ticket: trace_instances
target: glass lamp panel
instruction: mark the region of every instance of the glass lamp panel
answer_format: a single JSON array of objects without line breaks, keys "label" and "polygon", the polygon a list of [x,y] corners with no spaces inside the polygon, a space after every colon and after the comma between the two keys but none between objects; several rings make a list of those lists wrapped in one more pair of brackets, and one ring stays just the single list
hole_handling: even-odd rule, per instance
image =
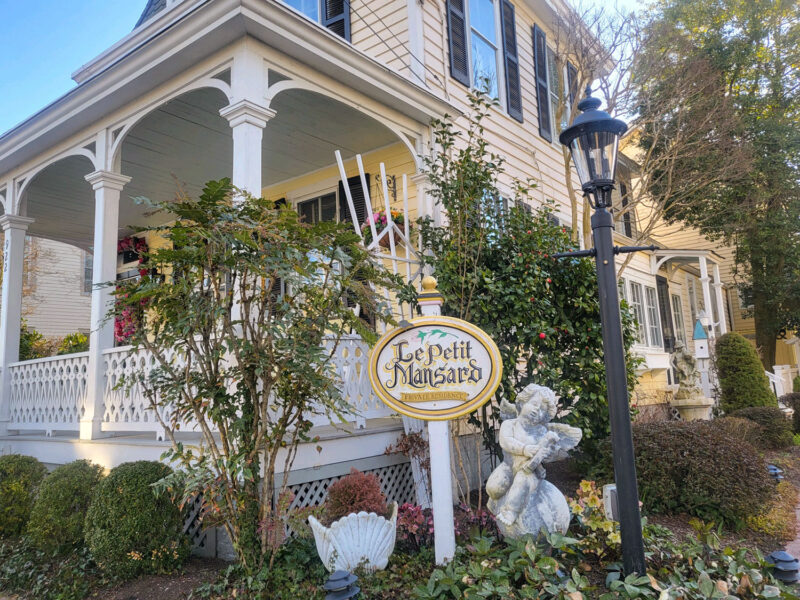
[{"label": "glass lamp panel", "polygon": [[590,132],[579,136],[571,143],[571,149],[582,184],[600,180],[613,180],[615,176],[618,142],[619,138],[615,133],[602,132]]}]

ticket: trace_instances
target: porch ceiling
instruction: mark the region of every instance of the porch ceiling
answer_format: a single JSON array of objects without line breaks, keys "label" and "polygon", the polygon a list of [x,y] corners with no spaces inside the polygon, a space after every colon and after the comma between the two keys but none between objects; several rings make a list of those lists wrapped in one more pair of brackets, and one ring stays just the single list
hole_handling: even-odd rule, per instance
[{"label": "porch ceiling", "polygon": [[[232,138],[229,124],[218,112],[227,102],[218,90],[204,89],[188,93],[160,107],[137,124],[123,141],[121,171],[132,179],[123,191],[120,207],[120,235],[133,226],[152,224],[164,216],[154,217],[147,206],[133,202],[138,197],[160,200],[173,198],[180,187],[190,194],[197,194],[207,180],[231,176]],[[340,149],[345,158],[399,142],[395,134],[358,110],[316,93],[298,89],[285,91],[275,98],[272,104],[277,113],[264,130],[262,145],[263,153],[262,180],[265,187],[334,164],[334,150]],[[27,214],[35,220],[29,230],[32,235],[55,239],[86,248],[92,245],[94,222],[94,195],[84,176],[93,169],[90,161],[82,157],[70,157],[52,165],[36,176],[26,192]]]}]

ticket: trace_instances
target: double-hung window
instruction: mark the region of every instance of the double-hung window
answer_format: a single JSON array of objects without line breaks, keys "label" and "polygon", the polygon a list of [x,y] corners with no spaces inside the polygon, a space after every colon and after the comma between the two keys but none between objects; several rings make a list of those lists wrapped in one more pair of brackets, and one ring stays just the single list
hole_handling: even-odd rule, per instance
[{"label": "double-hung window", "polygon": [[299,202],[297,206],[299,215],[305,222],[310,224],[329,221],[337,221],[337,199],[335,191],[327,194],[317,197]]},{"label": "double-hung window", "polygon": [[634,281],[627,282],[627,295],[626,293],[626,281],[622,279],[619,282],[620,294],[628,303],[632,311],[637,326],[636,335],[636,343],[641,346],[648,346],[656,348],[663,348],[663,340],[656,287],[646,286]]},{"label": "double-hung window", "polygon": [[[577,92],[578,72],[574,65],[568,62],[565,67],[560,67],[555,52],[547,45],[546,34],[538,25],[534,25],[533,33],[534,66],[537,94],[537,98],[540,135],[549,141],[553,141],[554,136],[568,126],[571,107],[575,100]],[[559,106],[562,96],[565,100],[564,109],[559,116]]]},{"label": "double-hung window", "polygon": [[499,100],[501,104],[513,118],[523,121],[514,7],[508,0],[446,0],[451,76],[464,85],[478,89]]},{"label": "double-hung window", "polygon": [[349,0],[282,0],[287,4],[310,19],[320,23],[325,27],[350,42],[350,31],[351,27],[350,12],[350,4]]}]

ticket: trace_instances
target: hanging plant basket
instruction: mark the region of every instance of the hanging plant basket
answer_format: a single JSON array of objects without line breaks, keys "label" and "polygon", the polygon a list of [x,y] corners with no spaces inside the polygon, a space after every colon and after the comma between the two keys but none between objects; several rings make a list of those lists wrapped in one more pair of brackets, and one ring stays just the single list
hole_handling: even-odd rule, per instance
[{"label": "hanging plant basket", "polygon": [[[373,223],[375,224],[376,234],[379,238],[378,246],[387,249],[391,249],[391,241],[390,236],[394,237],[395,247],[404,243],[403,237],[396,229],[380,238],[381,234],[388,226],[385,211],[381,210],[373,213],[371,218]],[[369,219],[361,226],[361,231],[365,246],[369,246],[373,242],[372,232]],[[405,225],[405,218],[402,212],[398,211],[391,211],[391,220],[401,231]],[[410,234],[411,228],[409,223],[409,232]]]},{"label": "hanging plant basket", "polygon": [[117,253],[122,255],[122,260],[123,264],[134,262],[142,262],[143,258],[143,254],[147,252],[148,246],[146,240],[142,238],[129,236],[118,241]]}]

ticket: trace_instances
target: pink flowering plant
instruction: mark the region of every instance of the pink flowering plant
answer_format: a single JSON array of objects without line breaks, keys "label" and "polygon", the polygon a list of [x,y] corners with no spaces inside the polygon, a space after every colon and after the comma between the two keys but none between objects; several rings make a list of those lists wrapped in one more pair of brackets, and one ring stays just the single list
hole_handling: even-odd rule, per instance
[{"label": "pink flowering plant", "polygon": [[[375,225],[376,234],[380,234],[387,226],[388,220],[385,210],[380,210],[374,213],[361,225],[361,230],[365,245],[368,246],[372,241],[372,232],[371,223]],[[390,210],[390,217],[391,219],[402,231],[405,225],[405,217],[402,211]],[[384,237],[379,243],[382,245],[389,245],[388,237]]]},{"label": "pink flowering plant", "polygon": [[[434,539],[434,527],[432,510],[410,503],[405,503],[398,508],[397,531],[397,543],[399,549],[409,553],[416,553],[427,547],[432,547]],[[481,508],[475,509],[462,503],[454,509],[454,528],[457,542],[462,545],[474,539],[484,536],[500,537],[493,516],[488,510]]]}]

